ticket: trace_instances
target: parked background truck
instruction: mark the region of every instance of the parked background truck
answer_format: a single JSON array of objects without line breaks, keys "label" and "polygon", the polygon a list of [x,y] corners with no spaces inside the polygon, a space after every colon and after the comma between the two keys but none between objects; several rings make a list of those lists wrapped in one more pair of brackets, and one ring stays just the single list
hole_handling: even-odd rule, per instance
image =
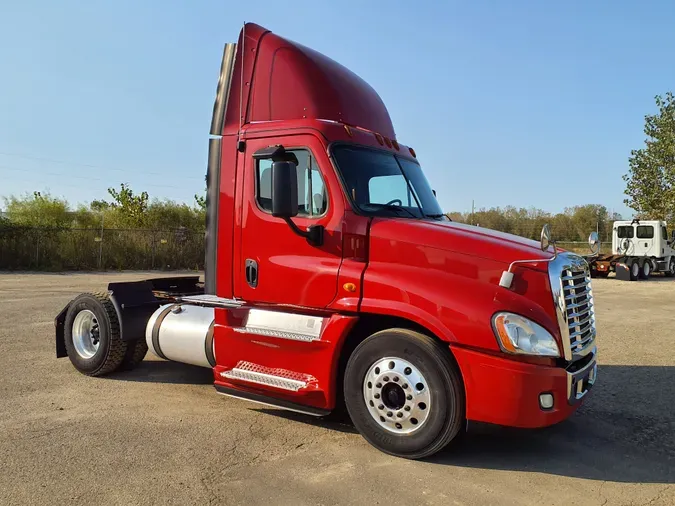
[{"label": "parked background truck", "polygon": [[635,219],[631,221],[617,221],[613,222],[612,239],[612,254],[594,254],[587,257],[593,277],[607,277],[610,272],[616,272],[618,277],[628,280],[648,279],[652,273],[662,273],[669,278],[675,276],[675,235],[669,237],[666,222],[658,220],[639,220]]},{"label": "parked background truck", "polygon": [[546,226],[540,243],[515,236],[451,222],[443,213],[421,169],[414,150],[398,142],[387,110],[377,93],[357,75],[323,55],[253,24],[246,24],[237,43],[225,46],[212,122],[209,149],[205,280],[189,276],[110,284],[104,293],[77,295],[56,318],[56,356],[69,358],[78,371],[96,377],[138,365],[149,347],[160,358],[212,368],[217,392],[322,417],[345,406],[356,428],[374,446],[393,455],[416,459],[438,452],[466,428],[467,419],[518,427],[543,427],[571,416],[596,379],[595,317],[588,265],[579,255],[557,251]]}]

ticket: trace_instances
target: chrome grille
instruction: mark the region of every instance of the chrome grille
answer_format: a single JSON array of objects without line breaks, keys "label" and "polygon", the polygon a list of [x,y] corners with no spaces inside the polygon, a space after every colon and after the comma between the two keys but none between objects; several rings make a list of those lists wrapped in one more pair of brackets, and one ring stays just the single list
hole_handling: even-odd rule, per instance
[{"label": "chrome grille", "polygon": [[571,361],[576,360],[588,354],[594,347],[596,333],[592,291],[589,268],[585,260],[577,255],[565,253],[559,255],[557,259],[549,264],[549,275],[560,328],[565,359]]},{"label": "chrome grille", "polygon": [[562,272],[561,279],[564,296],[570,345],[572,355],[580,354],[595,340],[595,326],[592,295],[588,270],[577,270],[567,269]]}]

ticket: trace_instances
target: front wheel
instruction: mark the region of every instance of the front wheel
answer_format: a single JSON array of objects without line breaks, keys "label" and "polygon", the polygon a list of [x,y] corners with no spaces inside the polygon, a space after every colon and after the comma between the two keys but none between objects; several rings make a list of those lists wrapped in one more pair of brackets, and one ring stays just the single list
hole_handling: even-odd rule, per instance
[{"label": "front wheel", "polygon": [[675,259],[671,259],[669,263],[668,268],[663,274],[667,277],[675,277]]},{"label": "front wheel", "polygon": [[447,351],[429,336],[405,329],[391,329],[376,333],[365,340],[355,350],[348,361],[344,381],[345,403],[350,416],[356,428],[371,445],[388,454],[411,459],[417,459],[427,457],[441,450],[462,431],[465,420],[464,392],[460,374]]}]

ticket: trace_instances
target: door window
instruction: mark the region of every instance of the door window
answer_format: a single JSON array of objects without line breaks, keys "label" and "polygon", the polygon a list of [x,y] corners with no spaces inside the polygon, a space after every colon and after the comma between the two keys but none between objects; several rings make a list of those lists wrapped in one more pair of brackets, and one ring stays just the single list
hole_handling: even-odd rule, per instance
[{"label": "door window", "polygon": [[[322,215],[326,212],[328,205],[328,198],[326,188],[318,166],[312,154],[307,149],[298,149],[296,150],[286,150],[295,154],[298,160],[297,175],[298,215],[313,217]],[[257,194],[256,198],[260,208],[265,211],[271,213],[272,207],[272,160],[268,159],[257,160],[256,173],[257,182],[256,187]]]}]

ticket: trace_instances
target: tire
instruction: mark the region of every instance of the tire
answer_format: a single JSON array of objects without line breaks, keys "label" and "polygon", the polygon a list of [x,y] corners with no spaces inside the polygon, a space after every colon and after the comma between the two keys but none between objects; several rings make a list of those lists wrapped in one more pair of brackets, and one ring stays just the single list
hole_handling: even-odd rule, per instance
[{"label": "tire", "polygon": [[640,275],[639,274],[640,279],[644,280],[648,280],[650,276],[652,268],[651,262],[649,259],[645,259],[641,264]]},{"label": "tire", "polygon": [[374,334],[359,344],[350,357],[345,372],[344,383],[345,403],[349,414],[356,428],[371,445],[387,454],[410,459],[425,458],[441,450],[462,431],[465,424],[465,409],[464,390],[460,373],[449,352],[430,337],[407,329],[388,329]]},{"label": "tire", "polygon": [[127,342],[127,349],[123,360],[119,369],[127,371],[134,369],[143,361],[148,351],[148,347],[145,339],[141,339],[131,342]]},{"label": "tire", "polygon": [[84,293],[75,298],[70,305],[66,314],[65,323],[65,344],[67,353],[72,364],[81,373],[91,376],[102,376],[113,372],[119,368],[124,360],[127,350],[127,344],[121,340],[117,315],[108,293]]},{"label": "tire", "polygon": [[640,265],[638,260],[634,260],[630,265],[630,277],[631,281],[635,281],[639,279],[641,271]]},{"label": "tire", "polygon": [[668,269],[664,272],[665,277],[675,277],[675,259],[671,259],[669,265]]}]

